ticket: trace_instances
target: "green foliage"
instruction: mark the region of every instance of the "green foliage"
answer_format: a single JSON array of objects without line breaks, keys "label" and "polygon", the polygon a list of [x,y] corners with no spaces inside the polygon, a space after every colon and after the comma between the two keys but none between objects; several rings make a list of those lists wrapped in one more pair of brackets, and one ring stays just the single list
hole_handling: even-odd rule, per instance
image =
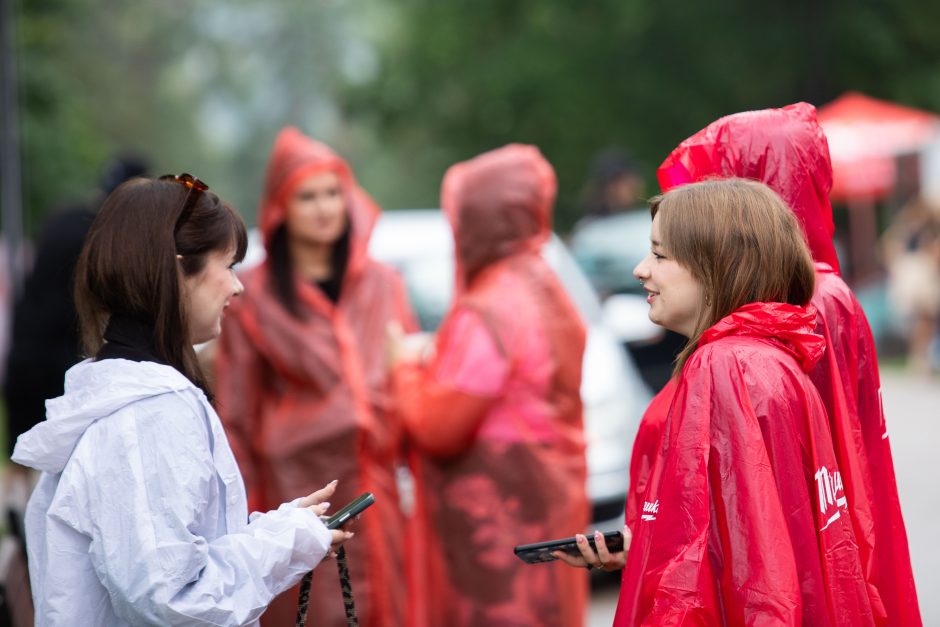
[{"label": "green foliage", "polygon": [[[649,190],[655,191],[654,168],[679,141],[717,117],[737,111],[805,100],[820,105],[848,89],[860,89],[877,96],[940,111],[937,68],[940,46],[922,12],[937,14],[938,9],[913,0],[898,1],[757,3],[738,0],[710,4],[689,0],[655,3],[632,0],[600,0],[591,2],[522,0],[516,2],[407,0],[403,2],[393,36],[380,42],[382,69],[373,83],[352,90],[347,99],[353,123],[371,124],[387,149],[400,154],[412,196],[434,196],[442,171],[449,163],[512,141],[537,143],[556,167],[560,183],[558,224],[569,227],[578,216],[577,199],[593,154],[604,147],[621,144],[648,165]],[[389,198],[408,198],[402,191],[387,189]]]},{"label": "green foliage", "polygon": [[363,183],[385,207],[435,206],[442,174],[451,163],[513,141],[536,143],[555,165],[561,182],[557,223],[563,230],[578,218],[578,197],[594,154],[607,146],[622,145],[647,165],[648,194],[656,191],[654,170],[674,144],[722,114],[804,100],[820,105],[850,89],[940,112],[940,41],[933,26],[940,22],[940,4],[909,0],[795,0],[790,2],[591,0],[461,0],[339,1],[333,0],[188,0],[174,3],[133,0],[18,0],[16,23],[27,229],[34,232],[44,212],[66,198],[90,198],[107,159],[124,148],[150,155],[156,173],[192,171],[252,218],[271,141],[278,128],[290,123],[331,144],[349,158]]}]

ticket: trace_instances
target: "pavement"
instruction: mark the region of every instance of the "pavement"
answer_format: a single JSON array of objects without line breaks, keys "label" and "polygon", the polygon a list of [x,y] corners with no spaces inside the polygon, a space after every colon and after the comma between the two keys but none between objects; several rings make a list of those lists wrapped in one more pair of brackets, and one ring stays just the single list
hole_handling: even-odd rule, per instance
[{"label": "pavement", "polygon": [[[940,488],[936,479],[940,474],[940,466],[932,462],[940,461],[940,378],[915,377],[902,370],[882,370],[882,392],[888,431],[891,442],[900,499],[907,529],[912,563],[924,625],[940,625],[940,543],[937,538],[940,530]],[[588,620],[589,627],[608,627],[612,624],[617,596],[617,586],[606,582],[593,588]]]}]

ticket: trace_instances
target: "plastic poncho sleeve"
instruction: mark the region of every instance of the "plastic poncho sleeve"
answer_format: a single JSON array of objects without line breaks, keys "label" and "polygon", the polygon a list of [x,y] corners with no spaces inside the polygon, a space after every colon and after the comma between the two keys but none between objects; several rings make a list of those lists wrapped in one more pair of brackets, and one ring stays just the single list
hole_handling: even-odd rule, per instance
[{"label": "plastic poncho sleeve", "polygon": [[257,471],[258,464],[252,444],[253,438],[258,429],[256,422],[260,414],[263,386],[258,384],[265,377],[260,355],[254,343],[234,315],[223,319],[223,331],[217,341],[214,372],[217,399],[216,403],[223,421],[227,437],[242,475],[247,493],[249,511],[261,510],[266,500]]},{"label": "plastic poncho sleeve", "polygon": [[469,447],[486,411],[499,396],[509,376],[509,366],[490,330],[475,311],[468,309],[454,311],[448,322],[440,331],[435,348],[435,356],[429,365],[401,364],[395,368],[393,379],[399,410],[403,418],[412,443],[430,454],[441,457],[455,456]]},{"label": "plastic poncho sleeve", "polygon": [[[88,431],[93,449],[116,459],[114,464],[86,475],[81,483],[87,494],[76,501],[87,504],[84,534],[91,537],[89,551],[94,571],[108,592],[117,615],[130,624],[176,624],[243,625],[255,621],[275,596],[297,583],[303,574],[313,569],[329,550],[332,535],[311,511],[291,503],[256,517],[249,525],[210,540],[193,530],[202,527],[213,528],[226,507],[212,491],[220,480],[209,449],[203,418],[193,414],[192,406],[171,393],[126,407],[124,416],[112,416],[109,420],[134,421],[130,428]],[[68,499],[69,490],[59,495]],[[238,495],[227,496],[233,503]]]},{"label": "plastic poncho sleeve", "polygon": [[753,404],[738,363],[703,364],[702,355],[695,355],[687,364],[670,413],[669,442],[657,495],[656,520],[648,522],[655,536],[650,563],[654,576],[643,575],[640,606],[642,625],[710,624],[709,620],[738,625],[801,625],[801,594],[793,550],[771,463]]}]

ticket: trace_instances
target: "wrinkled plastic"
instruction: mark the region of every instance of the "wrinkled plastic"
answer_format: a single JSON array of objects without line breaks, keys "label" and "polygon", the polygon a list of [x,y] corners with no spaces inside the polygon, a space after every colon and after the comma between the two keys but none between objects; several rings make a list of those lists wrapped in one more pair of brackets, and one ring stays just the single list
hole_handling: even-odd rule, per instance
[{"label": "wrinkled plastic", "polygon": [[[277,298],[268,262],[244,273],[245,292],[230,303],[218,343],[215,372],[219,409],[254,507],[265,509],[289,496],[306,495],[336,478],[340,481],[332,502],[338,506],[369,490],[377,502],[356,525],[357,539],[346,547],[361,625],[402,625],[407,623],[404,571],[404,521],[400,511],[394,470],[402,435],[391,398],[384,354],[387,323],[398,320],[406,329],[415,329],[402,281],[392,269],[369,258],[366,245],[380,210],[357,185],[346,163],[327,147],[290,128],[278,134],[270,161],[258,220],[267,243],[284,218],[284,201],[297,185],[312,174],[329,170],[339,175],[347,201],[351,232],[348,262],[338,303],[334,304],[317,287],[298,278],[294,285],[304,316],[301,320],[289,313]],[[309,623],[330,626],[346,625],[343,603],[335,576],[313,577]],[[277,599],[262,619],[263,624],[293,624],[297,605],[295,589]]]},{"label": "wrinkled plastic", "polygon": [[431,603],[423,625],[461,627],[481,625],[514,625],[577,626],[583,624],[587,592],[585,573],[560,564],[528,565],[514,557],[512,546],[581,533],[589,522],[580,387],[585,328],[562,286],[537,251],[548,236],[556,183],[551,167],[534,147],[513,144],[451,167],[443,182],[442,205],[455,230],[458,273],[456,301],[437,334],[434,359],[427,365],[403,364],[396,369],[394,378],[406,427],[415,451],[418,523],[428,548],[416,556],[427,559],[424,595]]},{"label": "wrinkled plastic", "polygon": [[47,402],[47,419],[19,438],[13,457],[18,463],[44,470],[26,511],[28,558],[37,625],[91,625],[112,627],[147,624],[174,625],[182,624],[253,625],[274,596],[294,584],[324,557],[332,541],[328,529],[308,510],[286,503],[279,510],[255,515],[250,525],[244,488],[220,421],[201,391],[172,367],[153,363],[110,359],[84,362],[67,371],[65,395]]},{"label": "wrinkled plastic", "polygon": [[629,488],[625,508],[625,524],[635,533],[637,524],[640,518],[645,495],[653,468],[660,454],[663,432],[676,389],[676,380],[672,377],[654,397],[645,411],[638,428],[631,455]]},{"label": "wrinkled plastic", "polygon": [[906,535],[898,497],[892,457],[881,402],[880,382],[873,338],[862,308],[839,274],[832,238],[833,227],[832,210],[828,196],[833,179],[827,142],[811,104],[799,103],[782,108],[738,113],[719,119],[680,144],[663,163],[657,174],[664,191],[678,185],[715,176],[737,176],[761,180],[777,192],[794,212],[806,234],[816,265],[816,287],[812,301],[818,312],[817,333],[825,337],[829,350],[811,374],[826,407],[835,448],[844,483],[872,606],[879,623],[894,625],[921,625]]},{"label": "wrinkled plastic", "polygon": [[782,108],[738,113],[719,119],[684,141],[670,154],[659,168],[657,174],[663,192],[674,187],[712,177],[741,177],[761,181],[776,191],[799,218],[815,259],[838,269],[839,265],[832,241],[834,232],[831,206],[828,194],[832,184],[832,174],[826,137],[817,122],[814,107],[806,103],[798,103]]},{"label": "wrinkled plastic", "polygon": [[838,470],[822,402],[806,373],[824,353],[824,340],[813,332],[816,314],[813,309],[777,303],[751,303],[729,315],[703,334],[698,347],[685,365],[666,424],[663,454],[656,461],[626,565],[615,625],[751,624],[874,625],[849,517],[838,478]]}]

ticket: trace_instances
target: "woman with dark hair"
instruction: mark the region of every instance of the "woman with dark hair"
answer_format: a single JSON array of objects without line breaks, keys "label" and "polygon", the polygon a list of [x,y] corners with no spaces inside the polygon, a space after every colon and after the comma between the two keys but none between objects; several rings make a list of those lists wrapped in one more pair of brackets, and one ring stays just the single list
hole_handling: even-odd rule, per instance
[{"label": "woman with dark hair", "polygon": [[[268,255],[263,264],[243,274],[247,292],[230,308],[218,346],[214,372],[221,416],[247,486],[250,504],[262,511],[275,506],[291,494],[308,491],[335,477],[341,480],[335,498],[346,503],[365,490],[374,494],[377,502],[359,528],[364,540],[348,548],[352,588],[356,591],[356,608],[363,625],[405,625],[404,526],[395,479],[401,433],[393,409],[385,360],[385,327],[394,320],[412,329],[413,321],[402,281],[392,269],[371,259],[366,248],[380,210],[357,183],[348,164],[328,147],[303,135],[296,128],[286,128],[277,135],[268,166],[258,221]],[[331,627],[346,624],[344,607],[334,578],[314,577],[310,604],[317,609],[316,625]],[[294,619],[298,593],[293,590],[277,599],[261,622],[283,626]]]},{"label": "woman with dark hair", "polygon": [[248,520],[245,490],[192,346],[218,336],[225,308],[243,289],[230,267],[246,253],[246,228],[237,214],[196,178],[182,175],[159,180],[135,179],[118,187],[106,200],[88,233],[76,271],[75,297],[87,359],[67,372],[64,396],[47,401],[47,420],[19,438],[13,460],[44,471],[26,513],[27,546],[37,625],[253,624],[276,594],[294,584],[350,533],[327,530],[320,518],[336,484]]},{"label": "woman with dark hair", "polygon": [[428,550],[414,552],[427,576],[423,589],[429,605],[426,625],[456,627],[525,625],[576,627],[584,622],[588,577],[557,565],[529,567],[513,555],[512,546],[543,539],[569,536],[584,529],[589,516],[580,389],[586,329],[574,305],[540,251],[550,235],[556,185],[554,169],[534,145],[508,145],[452,166],[445,175],[440,198],[454,233],[457,275],[455,300],[436,337],[433,357],[425,363],[412,358],[398,341],[392,343],[395,386],[409,438],[416,455],[416,526]]},{"label": "woman with dark hair", "polygon": [[[703,624],[716,625],[771,624],[796,625],[874,624],[823,402],[808,375],[825,350],[825,339],[815,334],[816,311],[809,304],[815,284],[813,261],[794,216],[773,191],[759,182],[729,179],[684,185],[652,200],[651,252],[634,271],[648,293],[651,320],[690,338],[675,367],[676,390],[666,418],[660,455],[654,460],[632,544],[628,552],[615,625]],[[623,553],[601,558],[623,564]]]}]

